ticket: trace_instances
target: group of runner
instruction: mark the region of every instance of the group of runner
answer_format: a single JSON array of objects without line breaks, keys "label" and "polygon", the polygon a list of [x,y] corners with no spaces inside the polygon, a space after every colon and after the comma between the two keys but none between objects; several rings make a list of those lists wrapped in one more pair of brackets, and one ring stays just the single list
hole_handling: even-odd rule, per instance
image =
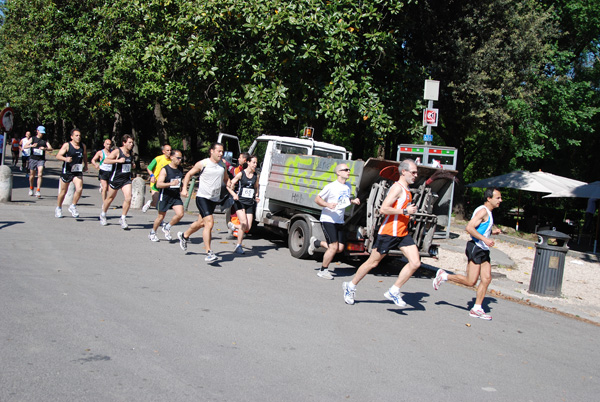
[{"label": "group of runner", "polygon": [[[201,229],[207,262],[215,262],[218,258],[211,249],[214,210],[228,198],[223,189],[227,190],[238,222],[228,222],[229,229],[238,233],[238,239],[234,252],[244,254],[242,243],[244,235],[251,227],[258,195],[257,157],[246,154],[239,155],[240,165],[230,178],[223,160],[224,146],[214,142],[209,149],[209,157],[198,162],[184,175],[182,167],[182,152],[166,144],[162,148],[162,154],[153,160],[149,167],[152,197],[143,207],[143,213],[154,205],[158,213],[148,237],[152,242],[158,242],[157,230],[160,226],[166,239],[172,240],[171,230],[184,216],[183,197],[188,197],[188,186],[193,176],[199,176],[196,200],[199,216],[186,230],[176,233],[181,249],[186,251],[190,236]],[[391,187],[379,211],[384,216],[371,255],[358,269],[351,281],[342,283],[344,300],[349,305],[355,304],[356,287],[363,278],[385,258],[391,249],[399,248],[408,261],[389,290],[383,296],[401,308],[406,305],[400,294],[400,289],[420,266],[419,251],[408,231],[409,220],[417,212],[409,187],[418,176],[417,166],[413,160],[404,160],[398,167],[400,178]],[[467,243],[466,254],[468,258],[467,275],[452,275],[440,269],[433,280],[433,287],[436,291],[444,281],[451,281],[473,287],[479,279],[475,303],[469,314],[473,317],[491,321],[491,316],[483,311],[482,303],[491,279],[491,267],[489,250],[494,244],[489,235],[500,233],[493,226],[492,210],[498,207],[502,201],[499,189],[485,190],[483,205],[476,209],[466,229],[473,239]],[[309,255],[319,248],[326,249],[318,276],[327,279],[333,279],[328,267],[336,254],[343,251],[345,242],[343,228],[345,208],[353,204],[360,205],[360,200],[352,196],[350,185],[346,183],[351,172],[346,164],[338,164],[335,171],[338,179],[323,188],[315,199],[315,203],[323,208],[320,219],[325,237],[324,241],[311,237],[309,245]],[[120,189],[124,194],[123,211],[119,223],[123,229],[127,229],[126,216],[130,207],[132,195],[132,173],[135,168],[132,152],[134,142],[130,135],[123,135],[121,146],[113,150],[111,140],[105,140],[103,149],[94,154],[92,162],[99,172],[103,202],[99,220],[102,225],[107,225],[106,212]],[[64,143],[56,157],[63,162],[55,217],[62,218],[62,206],[70,181],[75,184],[75,192],[69,210],[73,217],[78,217],[77,203],[81,196],[83,185],[82,175],[88,168],[86,148],[81,142],[81,132],[73,128],[70,142]],[[52,147],[42,139],[45,129],[40,125],[36,136],[25,148],[31,148],[30,183],[33,183],[33,172],[38,170],[38,197],[42,177],[44,153]],[[171,208],[176,212],[168,223],[164,223],[166,214]],[[34,189],[30,184],[30,196]]]}]

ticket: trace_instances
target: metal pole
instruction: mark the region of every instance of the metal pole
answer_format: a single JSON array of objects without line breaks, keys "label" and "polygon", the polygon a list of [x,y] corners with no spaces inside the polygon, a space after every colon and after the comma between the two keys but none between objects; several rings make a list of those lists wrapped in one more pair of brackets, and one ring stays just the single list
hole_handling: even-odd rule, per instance
[{"label": "metal pole", "polygon": [[193,177],[189,186],[188,192],[188,196],[184,202],[184,211],[187,211],[188,209],[189,203],[191,199],[192,195],[192,191],[195,185],[196,181],[196,177]]}]

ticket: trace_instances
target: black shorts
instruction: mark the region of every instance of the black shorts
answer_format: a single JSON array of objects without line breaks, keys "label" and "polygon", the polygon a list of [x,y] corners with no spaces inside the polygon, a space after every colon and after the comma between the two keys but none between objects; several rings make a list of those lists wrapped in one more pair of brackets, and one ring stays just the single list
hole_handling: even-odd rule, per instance
[{"label": "black shorts", "polygon": [[98,177],[99,180],[109,181],[112,173],[112,171],[109,171],[99,170]]},{"label": "black shorts", "polygon": [[126,185],[133,183],[131,179],[124,179],[126,180],[121,180],[109,181],[109,186],[113,189],[117,190],[120,189]]},{"label": "black shorts", "polygon": [[325,239],[328,245],[336,242],[341,244],[345,244],[345,236],[343,230],[343,224],[328,222],[321,222],[322,228],[324,233]]},{"label": "black shorts", "polygon": [[62,173],[60,177],[63,182],[68,183],[72,182],[75,177],[80,177],[78,178],[83,179],[83,173],[79,172],[75,173]]},{"label": "black shorts", "polygon": [[218,204],[218,201],[216,202],[210,200],[205,198],[200,197],[196,197],[196,205],[202,218],[213,215],[215,209]]},{"label": "black shorts", "polygon": [[254,215],[256,203],[252,203],[252,205],[247,205],[243,204],[239,201],[236,201],[233,206],[234,211],[236,212],[239,210],[244,210],[246,214]]},{"label": "black shorts", "polygon": [[381,254],[388,254],[391,249],[399,249],[403,247],[415,246],[413,238],[409,235],[404,236],[400,237],[385,235],[378,235],[373,247],[375,249]]},{"label": "black shorts", "polygon": [[174,206],[181,205],[183,206],[183,203],[180,197],[172,197],[168,195],[163,194],[160,198],[158,207],[158,211],[161,212],[166,212],[170,209],[174,207]]},{"label": "black shorts", "polygon": [[465,253],[469,261],[471,261],[479,265],[485,262],[491,262],[490,255],[490,250],[484,250],[480,247],[476,245],[475,241],[472,240],[467,242],[466,246]]}]

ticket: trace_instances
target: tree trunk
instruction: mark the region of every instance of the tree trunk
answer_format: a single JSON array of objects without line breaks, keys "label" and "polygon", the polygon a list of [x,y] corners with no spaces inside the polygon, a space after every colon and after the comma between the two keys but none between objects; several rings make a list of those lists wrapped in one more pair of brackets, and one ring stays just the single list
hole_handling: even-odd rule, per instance
[{"label": "tree trunk", "polygon": [[153,113],[154,111],[154,116],[155,120],[156,130],[160,145],[168,143],[168,138],[167,131],[165,127],[167,120],[163,115],[162,110],[160,103],[156,99],[155,103]]},{"label": "tree trunk", "polygon": [[122,117],[120,111],[117,110],[114,115],[115,119],[113,124],[112,135],[112,140],[116,147],[117,146],[121,146],[122,126]]}]

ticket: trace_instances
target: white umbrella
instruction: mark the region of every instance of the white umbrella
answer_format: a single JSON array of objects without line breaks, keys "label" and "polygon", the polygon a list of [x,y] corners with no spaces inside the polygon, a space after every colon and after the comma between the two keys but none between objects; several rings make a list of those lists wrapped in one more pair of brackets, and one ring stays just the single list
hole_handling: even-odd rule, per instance
[{"label": "white umbrella", "polygon": [[520,171],[515,171],[510,173],[490,178],[477,181],[468,185],[470,187],[476,187],[485,188],[489,187],[510,188],[533,192],[548,193],[556,193],[565,191],[587,183],[540,171],[536,172]]},{"label": "white umbrella", "polygon": [[591,183],[582,185],[567,189],[558,192],[554,192],[543,197],[544,198],[568,197],[589,198],[600,198],[600,181],[596,181]]}]

